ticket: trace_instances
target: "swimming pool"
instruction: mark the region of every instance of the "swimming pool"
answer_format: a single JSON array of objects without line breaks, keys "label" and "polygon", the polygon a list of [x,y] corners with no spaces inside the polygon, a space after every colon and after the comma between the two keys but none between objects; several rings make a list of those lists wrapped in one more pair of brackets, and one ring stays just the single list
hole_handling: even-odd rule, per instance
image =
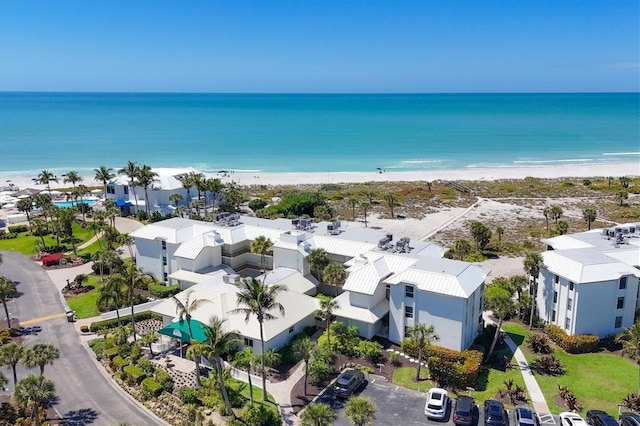
[{"label": "swimming pool", "polygon": [[[57,201],[53,203],[54,205],[60,208],[69,208],[76,204],[76,202],[66,201]],[[91,206],[97,202],[97,200],[91,199],[87,199],[83,200],[83,202],[90,206]],[[77,202],[80,203],[80,201]]]}]

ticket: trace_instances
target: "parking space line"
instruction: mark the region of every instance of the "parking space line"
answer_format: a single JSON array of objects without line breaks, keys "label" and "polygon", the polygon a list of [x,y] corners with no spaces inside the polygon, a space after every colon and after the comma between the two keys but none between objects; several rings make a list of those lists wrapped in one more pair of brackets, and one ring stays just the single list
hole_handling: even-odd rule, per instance
[{"label": "parking space line", "polygon": [[62,313],[54,314],[37,318],[29,320],[24,321],[20,321],[21,326],[34,324],[36,323],[54,319],[55,319],[67,316],[66,315],[63,311]]}]

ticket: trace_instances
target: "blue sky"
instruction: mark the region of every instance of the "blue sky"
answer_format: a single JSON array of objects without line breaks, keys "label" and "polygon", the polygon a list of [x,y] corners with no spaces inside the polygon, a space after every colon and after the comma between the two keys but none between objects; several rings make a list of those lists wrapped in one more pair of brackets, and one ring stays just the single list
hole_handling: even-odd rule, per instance
[{"label": "blue sky", "polygon": [[412,92],[517,92],[640,91],[640,3],[636,0],[576,1],[480,0],[403,1],[399,0],[272,1],[136,0],[106,1],[102,0],[1,0],[0,5],[0,91],[275,92]]}]

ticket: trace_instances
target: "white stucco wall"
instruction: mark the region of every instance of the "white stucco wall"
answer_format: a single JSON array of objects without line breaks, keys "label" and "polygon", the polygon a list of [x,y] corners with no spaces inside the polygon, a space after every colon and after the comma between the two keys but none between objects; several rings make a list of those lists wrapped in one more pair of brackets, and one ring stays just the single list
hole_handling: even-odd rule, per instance
[{"label": "white stucco wall", "polygon": [[[278,335],[265,342],[265,351],[272,349],[278,349],[290,342],[293,336],[303,331],[305,327],[315,325],[315,312],[293,325],[293,331],[285,330]],[[258,355],[262,353],[259,339],[253,339],[253,351]],[[244,345],[239,345],[240,349],[244,348]],[[244,336],[240,335],[241,340],[244,340]]]},{"label": "white stucco wall", "polygon": [[287,268],[294,269],[300,272],[304,275],[305,274],[304,267],[305,262],[303,257],[301,253],[297,250],[292,250],[278,247],[274,247],[273,249],[274,269],[279,267],[283,267]]}]

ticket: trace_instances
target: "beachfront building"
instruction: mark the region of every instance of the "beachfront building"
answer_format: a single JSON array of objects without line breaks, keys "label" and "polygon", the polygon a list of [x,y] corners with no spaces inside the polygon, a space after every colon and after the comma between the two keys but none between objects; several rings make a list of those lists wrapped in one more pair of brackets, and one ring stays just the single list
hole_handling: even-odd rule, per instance
[{"label": "beachfront building", "polygon": [[[152,184],[147,190],[149,200],[145,200],[145,191],[143,187],[137,186],[131,187],[129,177],[125,175],[118,175],[107,183],[105,197],[114,201],[121,210],[123,217],[134,213],[139,210],[145,210],[147,203],[151,212],[158,211],[163,214],[173,213],[175,210],[175,205],[169,198],[170,194],[178,193],[182,195],[183,199],[181,204],[187,205],[189,199],[187,190],[182,185],[179,178],[192,172],[198,173],[194,168],[153,168],[152,171],[158,175]],[[195,187],[190,190],[192,196],[196,191]]]},{"label": "beachfront building", "polygon": [[[206,289],[202,294],[207,298],[213,297],[220,309],[215,312],[228,320],[249,342],[255,334],[248,322],[232,320],[229,311],[235,307],[234,284],[243,277],[258,277],[269,283],[282,283],[289,290],[282,295],[285,314],[269,333],[269,347],[277,347],[307,325],[312,325],[317,305],[314,295],[322,285],[311,275],[307,258],[314,249],[322,248],[328,253],[330,261],[344,264],[347,274],[346,283],[339,289],[324,288],[325,292],[336,291],[339,308],[334,312],[337,320],[357,327],[361,336],[367,339],[379,334],[399,344],[406,336],[406,329],[417,322],[433,324],[443,346],[457,350],[468,348],[481,329],[482,294],[487,271],[475,265],[441,258],[446,250],[436,244],[402,238],[394,240],[393,236],[377,230],[356,228],[328,222],[314,223],[309,219],[266,219],[228,214],[219,216],[216,223],[174,218],[148,225],[131,233],[136,243],[136,261],[139,266],[169,284],[179,283],[184,291]],[[263,256],[251,252],[251,242],[263,235],[273,242],[270,252]],[[171,310],[168,304],[158,309],[169,322],[175,317],[175,304]],[[263,264],[268,273],[262,275]],[[219,292],[215,296],[205,291]],[[200,315],[204,318],[214,311]]]},{"label": "beachfront building", "polygon": [[638,298],[640,271],[640,223],[623,225],[608,229],[598,229],[570,235],[563,235],[542,240],[547,246],[548,250],[542,254],[543,266],[540,272],[537,296],[538,315],[546,322],[558,325],[570,335],[593,334],[603,338],[611,334],[616,334],[633,324],[636,310],[640,307]]}]

